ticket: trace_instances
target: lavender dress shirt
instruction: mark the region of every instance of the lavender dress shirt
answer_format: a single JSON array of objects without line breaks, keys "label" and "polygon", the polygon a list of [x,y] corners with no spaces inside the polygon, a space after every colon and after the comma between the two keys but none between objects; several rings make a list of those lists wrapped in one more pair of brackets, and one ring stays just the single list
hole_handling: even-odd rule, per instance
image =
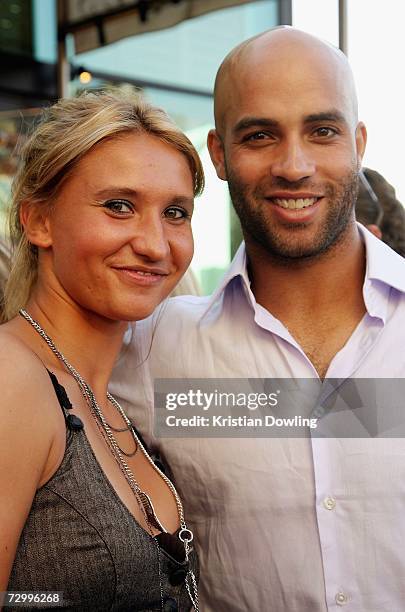
[{"label": "lavender dress shirt", "polygon": [[[167,457],[184,501],[187,518],[194,530],[200,553],[202,610],[206,612],[321,612],[344,609],[353,612],[403,612],[405,608],[405,442],[399,438],[363,439],[275,439],[206,438],[156,439],[153,435],[153,378],[317,377],[316,370],[284,325],[256,302],[247,276],[245,251],[242,245],[220,287],[211,297],[178,297],[170,300],[150,318],[136,325],[136,330],[129,334],[114,374],[112,388],[149,441],[159,447]],[[327,373],[328,378],[405,378],[405,261],[359,225],[366,249],[367,263],[363,291],[367,311],[345,346],[334,356]]]}]

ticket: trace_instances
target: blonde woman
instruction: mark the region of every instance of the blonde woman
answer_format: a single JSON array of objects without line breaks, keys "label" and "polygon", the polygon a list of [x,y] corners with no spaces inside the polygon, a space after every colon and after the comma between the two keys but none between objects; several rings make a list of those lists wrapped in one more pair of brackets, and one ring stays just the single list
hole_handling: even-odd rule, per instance
[{"label": "blonde woman", "polygon": [[37,606],[72,610],[182,610],[198,609],[195,554],[192,548],[192,533],[187,529],[181,501],[173,484],[153,463],[119,404],[106,390],[128,321],[144,318],[168,295],[190,263],[193,247],[190,223],[194,197],[203,187],[203,172],[197,153],[185,135],[170,120],[165,113],[136,97],[114,93],[99,93],[62,101],[50,108],[23,150],[21,169],[13,185],[12,237],[15,247],[13,265],[5,294],[5,324],[0,327],[0,362],[2,383],[0,433],[0,591],[35,591]]}]

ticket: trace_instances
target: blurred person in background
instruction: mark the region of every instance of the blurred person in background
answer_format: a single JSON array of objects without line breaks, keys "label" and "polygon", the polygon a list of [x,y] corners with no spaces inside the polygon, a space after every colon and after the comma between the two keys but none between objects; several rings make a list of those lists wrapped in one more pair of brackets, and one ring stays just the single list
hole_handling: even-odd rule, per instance
[{"label": "blurred person in background", "polygon": [[371,232],[386,243],[395,251],[404,257],[405,255],[405,210],[403,206],[396,197],[394,188],[385,180],[383,176],[374,170],[365,167],[360,174],[359,189],[355,210],[357,220],[367,227]]}]

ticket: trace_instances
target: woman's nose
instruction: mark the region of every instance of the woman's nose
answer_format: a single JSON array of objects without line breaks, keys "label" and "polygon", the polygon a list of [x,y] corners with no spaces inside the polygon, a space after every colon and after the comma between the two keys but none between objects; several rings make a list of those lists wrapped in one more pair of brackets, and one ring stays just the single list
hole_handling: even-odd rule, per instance
[{"label": "woman's nose", "polygon": [[160,261],[166,258],[170,249],[164,226],[164,220],[161,216],[153,215],[154,216],[146,215],[148,216],[137,218],[136,229],[131,240],[131,246],[135,253],[151,261]]}]

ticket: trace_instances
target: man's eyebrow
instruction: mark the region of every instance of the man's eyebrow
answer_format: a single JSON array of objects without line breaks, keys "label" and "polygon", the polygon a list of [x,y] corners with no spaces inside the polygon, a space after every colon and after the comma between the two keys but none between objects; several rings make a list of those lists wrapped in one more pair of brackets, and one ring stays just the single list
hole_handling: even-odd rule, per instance
[{"label": "man's eyebrow", "polygon": [[279,122],[275,120],[270,118],[256,117],[244,117],[237,122],[232,131],[236,134],[253,127],[274,129],[280,126]]},{"label": "man's eyebrow", "polygon": [[[280,122],[272,118],[258,117],[244,117],[236,123],[233,129],[234,134],[237,134],[251,128],[259,128],[276,129],[280,127]],[[328,121],[336,123],[348,123],[343,113],[337,110],[333,109],[331,110],[325,111],[308,115],[304,119],[304,123],[307,124],[315,123],[321,121]]]},{"label": "man's eyebrow", "polygon": [[337,110],[329,110],[331,111],[320,112],[311,114],[305,117],[304,122],[306,124],[314,123],[322,121],[327,121],[337,123],[348,123],[343,113]]}]

